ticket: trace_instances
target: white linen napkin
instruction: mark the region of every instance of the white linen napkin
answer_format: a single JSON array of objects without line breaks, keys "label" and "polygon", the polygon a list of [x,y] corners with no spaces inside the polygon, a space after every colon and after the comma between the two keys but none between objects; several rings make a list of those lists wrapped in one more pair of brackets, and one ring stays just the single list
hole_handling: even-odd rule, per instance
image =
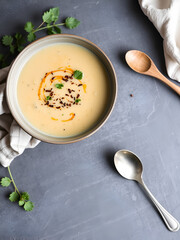
[{"label": "white linen napkin", "polygon": [[8,167],[14,158],[19,155],[23,153],[26,148],[32,148],[36,146],[40,141],[34,138],[25,132],[16,122],[11,115],[6,102],[5,89],[5,85],[6,85],[5,81],[9,70],[9,67],[5,67],[7,68],[0,69],[0,162],[2,166],[7,167]]},{"label": "white linen napkin", "polygon": [[180,21],[180,0],[139,0],[139,3],[144,13],[152,22],[157,29],[164,40],[164,53],[166,65],[167,70],[169,77],[180,82],[180,29],[179,25]]}]

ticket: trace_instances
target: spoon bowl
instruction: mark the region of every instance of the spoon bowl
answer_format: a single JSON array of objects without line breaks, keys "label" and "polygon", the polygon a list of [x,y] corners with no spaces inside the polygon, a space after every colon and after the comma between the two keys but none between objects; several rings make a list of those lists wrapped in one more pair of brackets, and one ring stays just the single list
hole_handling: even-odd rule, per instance
[{"label": "spoon bowl", "polygon": [[126,61],[130,68],[139,73],[155,77],[163,82],[172,89],[179,95],[180,95],[180,87],[175,84],[169,80],[159,71],[150,57],[143,52],[136,50],[131,50],[127,52],[125,56]]},{"label": "spoon bowl", "polygon": [[179,222],[168,212],[162,206],[155,198],[149,190],[143,181],[142,176],[143,167],[141,162],[139,158],[132,152],[127,150],[120,150],[115,154],[114,159],[114,163],[116,168],[120,175],[127,179],[134,180],[141,184],[141,185],[144,189],[149,197],[152,201],[161,215],[167,227],[170,231],[174,231],[174,232],[179,230],[180,226]]},{"label": "spoon bowl", "polygon": [[148,71],[150,69],[151,65],[151,60],[145,53],[135,50],[130,50],[132,51],[128,51],[125,56],[126,61],[131,68],[135,71],[139,73],[144,73]]},{"label": "spoon bowl", "polygon": [[136,180],[136,181],[140,179],[142,174],[143,168],[142,164],[138,157],[133,153],[129,151],[125,150],[121,150],[117,152],[114,157],[114,162],[117,170],[120,174],[122,176],[125,178],[132,180]]}]

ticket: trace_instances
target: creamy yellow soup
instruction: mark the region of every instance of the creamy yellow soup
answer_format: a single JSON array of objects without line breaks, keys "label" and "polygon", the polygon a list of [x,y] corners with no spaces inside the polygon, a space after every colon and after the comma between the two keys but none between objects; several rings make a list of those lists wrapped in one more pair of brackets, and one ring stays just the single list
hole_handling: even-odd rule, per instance
[{"label": "creamy yellow soup", "polygon": [[108,100],[108,81],[106,71],[96,55],[83,47],[73,44],[59,44],[50,46],[39,51],[26,63],[20,75],[18,82],[18,100],[22,113],[31,124],[37,129],[49,135],[60,137],[67,137],[80,134],[92,127],[103,114]]}]

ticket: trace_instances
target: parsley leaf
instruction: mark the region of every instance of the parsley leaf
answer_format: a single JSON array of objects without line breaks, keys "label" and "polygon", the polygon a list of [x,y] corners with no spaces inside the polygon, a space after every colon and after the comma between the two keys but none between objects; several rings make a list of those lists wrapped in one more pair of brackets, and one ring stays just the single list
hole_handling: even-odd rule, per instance
[{"label": "parsley leaf", "polygon": [[80,24],[80,21],[75,18],[71,17],[69,17],[65,19],[65,26],[70,29],[72,29],[76,27]]},{"label": "parsley leaf", "polygon": [[59,8],[57,7],[55,8],[48,9],[50,10],[45,12],[44,13],[42,17],[43,21],[44,22],[48,24],[52,23],[50,22],[54,22],[54,23],[58,20],[59,16]]},{"label": "parsley leaf", "polygon": [[2,41],[3,45],[8,46],[10,46],[11,45],[13,41],[13,37],[11,36],[5,35],[4,37],[3,35]]},{"label": "parsley leaf", "polygon": [[57,6],[56,8],[52,8],[48,11],[51,13],[51,18],[54,23],[58,20],[59,16],[59,9]]},{"label": "parsley leaf", "polygon": [[21,35],[23,34],[17,33],[16,32],[15,36],[17,48],[18,52],[21,52],[24,47],[22,46],[25,42],[25,40],[23,36]]},{"label": "parsley leaf", "polygon": [[1,179],[1,185],[4,187],[8,187],[10,185],[11,181],[11,179],[7,177],[5,177]]},{"label": "parsley leaf", "polygon": [[75,102],[76,103],[80,102],[82,100],[80,99],[76,99]]},{"label": "parsley leaf", "polygon": [[9,199],[11,202],[15,202],[19,200],[19,194],[16,192],[12,192],[9,197]]},{"label": "parsley leaf", "polygon": [[36,35],[32,32],[30,32],[27,36],[27,40],[30,42],[34,41],[36,39]]},{"label": "parsley leaf", "polygon": [[34,24],[33,26],[32,22],[27,22],[24,27],[24,30],[29,33],[33,31],[34,29]]},{"label": "parsley leaf", "polygon": [[49,100],[51,100],[51,96],[46,96],[46,98],[47,102]]},{"label": "parsley leaf", "polygon": [[73,77],[79,80],[81,80],[83,76],[83,73],[81,71],[77,70],[75,70],[73,75],[75,76]]},{"label": "parsley leaf", "polygon": [[[23,38],[22,34],[18,33],[15,34],[15,39],[18,39],[16,40],[21,41]],[[24,39],[22,43],[23,45],[24,41]]]},{"label": "parsley leaf", "polygon": [[27,192],[23,192],[21,195],[21,200],[27,200],[28,202],[29,198],[29,194]]},{"label": "parsley leaf", "polygon": [[52,13],[50,11],[46,11],[46,13],[45,11],[42,17],[43,21],[44,22],[48,24],[50,24],[52,21]]},{"label": "parsley leaf", "polygon": [[27,40],[30,42],[34,41],[36,38],[36,36],[33,31],[34,30],[34,26],[31,22],[27,22],[25,25],[24,30],[29,33],[27,36]]},{"label": "parsley leaf", "polygon": [[22,200],[21,200],[17,203],[19,203],[19,206],[23,206],[25,202]]},{"label": "parsley leaf", "polygon": [[55,26],[54,27],[54,31],[55,29],[56,33],[60,34],[61,33],[61,29],[59,27]]},{"label": "parsley leaf", "polygon": [[10,51],[13,55],[15,51],[15,46],[14,45],[10,45]]},{"label": "parsley leaf", "polygon": [[55,84],[55,87],[59,89],[63,89],[61,88],[65,86],[62,84]]},{"label": "parsley leaf", "polygon": [[27,212],[28,211],[32,211],[34,207],[34,204],[30,201],[26,202],[25,201],[24,208]]},{"label": "parsley leaf", "polygon": [[49,35],[54,34],[56,34],[56,32],[53,27],[49,27],[47,30],[47,34]]},{"label": "parsley leaf", "polygon": [[25,40],[23,36],[21,35],[23,34],[17,33],[16,33],[14,37],[10,36],[7,36],[7,35],[2,38],[2,42],[5,46],[9,46],[9,50],[11,54],[14,54],[16,52],[20,52],[23,48],[23,46],[22,46],[25,42]]},{"label": "parsley leaf", "polygon": [[60,34],[61,33],[61,29],[59,27],[55,26],[53,27],[48,27],[47,32],[48,35],[55,34]]}]

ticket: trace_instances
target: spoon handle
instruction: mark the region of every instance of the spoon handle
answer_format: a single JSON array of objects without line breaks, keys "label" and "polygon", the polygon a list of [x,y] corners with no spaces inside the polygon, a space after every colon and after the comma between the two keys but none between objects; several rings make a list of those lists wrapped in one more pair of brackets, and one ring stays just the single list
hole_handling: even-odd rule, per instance
[{"label": "spoon handle", "polygon": [[147,76],[148,75],[152,76],[162,81],[163,82],[173,90],[179,95],[180,95],[180,87],[166,78],[157,68],[152,61],[151,59],[152,68],[147,72]]},{"label": "spoon handle", "polygon": [[162,217],[166,225],[169,230],[174,232],[179,230],[180,226],[179,222],[168,212],[167,213],[167,209],[166,211],[162,206],[156,199],[152,194],[145,184],[142,179],[139,181],[138,181],[143,187],[144,189],[147,193],[149,197],[152,201],[158,210]]}]

